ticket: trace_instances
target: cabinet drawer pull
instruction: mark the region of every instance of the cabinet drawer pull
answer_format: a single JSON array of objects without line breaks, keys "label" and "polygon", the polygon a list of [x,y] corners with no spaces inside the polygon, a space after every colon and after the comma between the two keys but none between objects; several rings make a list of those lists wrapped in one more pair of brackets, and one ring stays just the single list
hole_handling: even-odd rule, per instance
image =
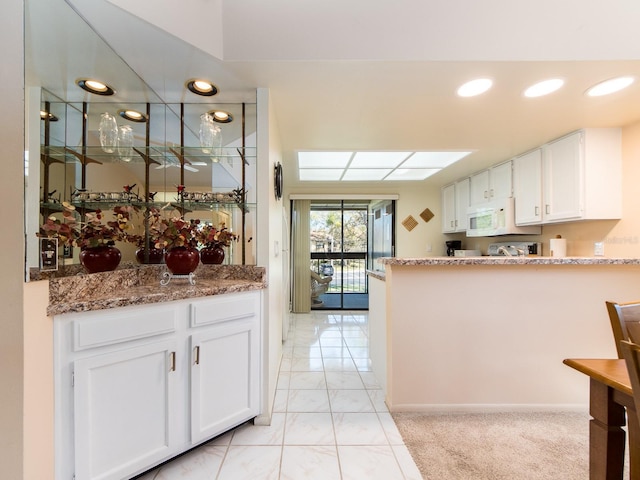
[{"label": "cabinet drawer pull", "polygon": [[170,371],[175,371],[176,369],[176,354],[175,352],[171,352],[170,355]]},{"label": "cabinet drawer pull", "polygon": [[550,212],[550,206],[551,205],[547,204],[545,206],[545,214],[549,214]]},{"label": "cabinet drawer pull", "polygon": [[537,206],[534,207],[535,216],[538,216],[539,214],[539,207]]},{"label": "cabinet drawer pull", "polygon": [[489,197],[488,192],[486,189],[484,192],[484,198],[488,198]]},{"label": "cabinet drawer pull", "polygon": [[195,347],[194,356],[194,363],[197,365],[199,365],[200,361],[200,347],[198,346]]}]

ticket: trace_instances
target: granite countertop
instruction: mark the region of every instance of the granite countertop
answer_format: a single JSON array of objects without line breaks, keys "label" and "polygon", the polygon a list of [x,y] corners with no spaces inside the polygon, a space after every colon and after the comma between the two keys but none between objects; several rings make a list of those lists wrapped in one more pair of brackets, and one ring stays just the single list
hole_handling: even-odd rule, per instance
[{"label": "granite countertop", "polygon": [[640,258],[617,258],[595,257],[561,257],[523,256],[518,257],[514,256],[481,256],[477,257],[441,257],[407,258],[385,257],[376,260],[380,263],[387,265],[422,266],[440,266],[449,265],[453,266],[472,265],[640,265]]},{"label": "granite countertop", "polygon": [[262,289],[266,288],[266,275],[264,267],[232,265],[200,265],[195,273],[195,285],[191,285],[186,278],[173,278],[167,286],[160,286],[160,279],[166,268],[162,265],[147,265],[134,268],[91,274],[79,274],[71,276],[49,279],[49,303],[46,313],[51,316],[67,313],[99,310],[120,307],[156,303],[230,293]]},{"label": "granite countertop", "polygon": [[372,270],[366,270],[367,275],[368,275],[379,280],[385,281],[386,277],[384,271]]}]

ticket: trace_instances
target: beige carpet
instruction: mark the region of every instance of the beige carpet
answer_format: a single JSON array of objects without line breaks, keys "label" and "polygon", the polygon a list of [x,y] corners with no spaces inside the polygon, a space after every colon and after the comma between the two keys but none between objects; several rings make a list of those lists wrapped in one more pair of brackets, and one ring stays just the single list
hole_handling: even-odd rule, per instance
[{"label": "beige carpet", "polygon": [[488,414],[450,414],[392,413],[393,417],[406,444],[425,480],[585,480],[589,478],[588,467],[588,415],[575,413],[510,413]]}]

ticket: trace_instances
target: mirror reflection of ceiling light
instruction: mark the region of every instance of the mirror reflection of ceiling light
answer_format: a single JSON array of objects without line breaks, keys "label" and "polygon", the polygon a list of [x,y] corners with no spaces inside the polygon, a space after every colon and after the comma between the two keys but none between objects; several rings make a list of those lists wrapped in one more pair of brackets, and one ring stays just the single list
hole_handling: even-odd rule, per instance
[{"label": "mirror reflection of ceiling light", "polygon": [[233,121],[233,116],[229,113],[225,111],[219,110],[212,110],[208,112],[212,117],[215,122],[222,123],[229,123]]},{"label": "mirror reflection of ceiling light", "polygon": [[186,86],[188,90],[195,94],[203,96],[212,96],[217,94],[218,90],[216,86],[212,83],[205,80],[197,79],[188,81]]},{"label": "mirror reflection of ceiling light", "polygon": [[133,122],[142,123],[146,123],[147,119],[146,115],[142,113],[135,110],[131,110],[121,109],[123,110],[118,110],[118,114],[123,118]]},{"label": "mirror reflection of ceiling light", "polygon": [[564,80],[557,78],[539,82],[531,86],[525,90],[524,95],[526,97],[533,98],[542,96],[547,95],[554,92],[559,89],[564,85]]},{"label": "mirror reflection of ceiling light", "polygon": [[600,83],[594,86],[587,90],[586,95],[591,97],[600,96],[611,94],[621,90],[631,85],[635,81],[634,77],[628,76],[624,76],[607,80]]},{"label": "mirror reflection of ceiling light", "polygon": [[106,84],[97,80],[91,79],[79,79],[75,82],[79,87],[90,93],[98,95],[108,96],[116,94],[113,88]]},{"label": "mirror reflection of ceiling light", "polygon": [[484,78],[480,78],[468,82],[459,87],[457,91],[458,96],[463,97],[471,97],[479,95],[484,93],[492,87],[493,83],[492,79]]},{"label": "mirror reflection of ceiling light", "polygon": [[58,116],[57,118],[54,114],[41,110],[40,112],[40,116],[41,120],[43,120],[47,119],[52,122],[54,122],[58,121]]},{"label": "mirror reflection of ceiling light", "polygon": [[303,151],[298,153],[298,172],[300,181],[419,181],[423,180],[472,153],[471,151],[424,151],[420,152],[404,151],[389,152],[379,151],[339,152]]}]

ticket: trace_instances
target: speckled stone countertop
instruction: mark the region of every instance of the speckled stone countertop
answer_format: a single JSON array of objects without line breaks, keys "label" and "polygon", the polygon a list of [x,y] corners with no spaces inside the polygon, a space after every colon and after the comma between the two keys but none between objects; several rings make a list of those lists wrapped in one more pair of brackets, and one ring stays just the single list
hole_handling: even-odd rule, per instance
[{"label": "speckled stone countertop", "polygon": [[385,273],[384,271],[370,270],[366,270],[367,275],[368,275],[379,280],[385,281],[386,277],[385,278]]},{"label": "speckled stone countertop", "polygon": [[422,266],[440,266],[449,265],[453,266],[470,265],[640,265],[640,258],[617,258],[595,257],[562,257],[522,256],[518,257],[514,256],[482,256],[480,257],[436,257],[414,258],[407,258],[385,257],[377,259],[378,262],[387,265]]},{"label": "speckled stone countertop", "polygon": [[141,265],[134,268],[124,268],[109,272],[90,274],[79,273],[75,275],[49,279],[49,304],[46,313],[51,316],[67,313],[98,310],[135,305],[147,304],[245,291],[266,289],[266,275],[264,267],[232,265],[200,265],[195,273],[196,285],[190,285],[187,279],[173,278],[167,286],[160,286],[161,275],[166,270],[164,265]]}]

